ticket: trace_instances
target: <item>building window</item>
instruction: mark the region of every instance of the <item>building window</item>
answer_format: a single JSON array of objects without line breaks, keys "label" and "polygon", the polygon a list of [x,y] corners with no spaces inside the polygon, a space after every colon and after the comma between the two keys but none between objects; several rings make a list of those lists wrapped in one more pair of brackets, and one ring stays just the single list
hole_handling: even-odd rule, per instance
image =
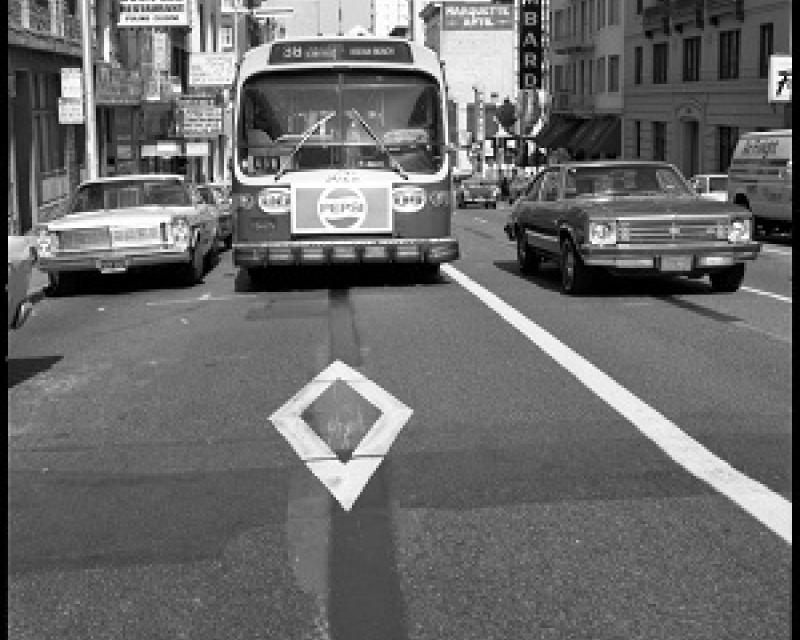
[{"label": "building window", "polygon": [[232,49],[233,47],[233,31],[232,27],[226,26],[220,28],[219,37],[219,46],[221,50]]},{"label": "building window", "polygon": [[738,127],[720,126],[718,130],[718,170],[723,173],[727,173],[732,157],[735,146],[739,136],[739,132]]},{"label": "building window", "polygon": [[619,83],[620,79],[620,59],[619,55],[608,55],[608,92],[618,92],[620,89]]},{"label": "building window", "polygon": [[760,24],[759,67],[759,77],[764,78],[768,77],[770,56],[774,53],[774,27],[772,23]]},{"label": "building window", "polygon": [[643,78],[643,47],[638,46],[634,48],[634,84],[642,84]]},{"label": "building window", "polygon": [[564,24],[564,10],[556,10],[554,17],[554,29],[555,39],[560,39],[565,37]]},{"label": "building window", "polygon": [[595,22],[594,18],[594,14],[595,0],[590,0],[588,8],[588,26],[590,34],[594,28]]},{"label": "building window", "polygon": [[642,129],[640,120],[634,120],[634,157],[641,158],[641,139]]},{"label": "building window", "polygon": [[620,24],[620,0],[608,0],[608,26]]},{"label": "building window", "polygon": [[653,78],[652,80],[654,84],[663,84],[667,82],[668,68],[668,42],[653,44]]},{"label": "building window", "polygon": [[599,57],[596,62],[596,72],[597,92],[602,93],[606,91],[606,85],[605,81],[606,75],[606,67],[605,65],[606,61],[605,57]]},{"label": "building window", "polygon": [[593,62],[590,60],[588,60],[587,63],[588,88],[588,94],[592,95],[594,91],[593,80]]},{"label": "building window", "polygon": [[604,28],[606,23],[605,21],[606,15],[606,0],[597,0],[597,30]]},{"label": "building window", "polygon": [[585,92],[585,62],[581,59],[579,67],[579,92],[582,96]]},{"label": "building window", "polygon": [[732,30],[719,33],[719,79],[723,80],[730,79],[737,79],[739,75],[740,41],[740,30]]},{"label": "building window", "polygon": [[643,11],[643,0],[636,0],[636,13],[637,15],[641,15]]},{"label": "building window", "polygon": [[586,39],[587,25],[586,21],[587,17],[586,3],[585,0],[581,2],[580,11],[580,25],[581,39]]},{"label": "building window", "polygon": [[700,75],[701,37],[697,36],[684,39],[683,44],[683,80],[687,82],[699,81]]},{"label": "building window", "polygon": [[666,161],[666,122],[652,122],[653,148],[653,160]]}]

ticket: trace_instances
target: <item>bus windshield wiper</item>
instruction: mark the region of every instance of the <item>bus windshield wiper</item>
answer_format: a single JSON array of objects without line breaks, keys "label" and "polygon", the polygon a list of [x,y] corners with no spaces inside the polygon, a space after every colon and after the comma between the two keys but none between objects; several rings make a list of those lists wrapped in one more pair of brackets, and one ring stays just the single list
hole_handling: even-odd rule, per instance
[{"label": "bus windshield wiper", "polygon": [[285,166],[278,171],[275,176],[275,181],[277,181],[288,171],[294,157],[312,134],[321,126],[334,116],[336,112],[331,112],[311,125],[304,133],[289,155]]},{"label": "bus windshield wiper", "polygon": [[406,172],[400,163],[396,160],[366,121],[356,109],[353,108],[348,111],[348,114],[359,122],[364,129],[374,141],[381,152],[385,154],[389,161],[391,168],[399,174],[403,179],[408,180],[409,178]]}]

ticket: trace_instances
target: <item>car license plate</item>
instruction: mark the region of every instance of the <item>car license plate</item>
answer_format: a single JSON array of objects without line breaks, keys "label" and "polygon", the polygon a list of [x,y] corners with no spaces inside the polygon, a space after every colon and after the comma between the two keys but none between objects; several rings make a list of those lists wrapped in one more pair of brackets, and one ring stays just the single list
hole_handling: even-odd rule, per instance
[{"label": "car license plate", "polygon": [[662,256],[660,266],[660,270],[666,272],[684,272],[691,271],[692,267],[692,256]]},{"label": "car license plate", "polygon": [[125,258],[113,258],[111,259],[99,259],[97,266],[101,273],[119,273],[127,271],[127,263]]}]

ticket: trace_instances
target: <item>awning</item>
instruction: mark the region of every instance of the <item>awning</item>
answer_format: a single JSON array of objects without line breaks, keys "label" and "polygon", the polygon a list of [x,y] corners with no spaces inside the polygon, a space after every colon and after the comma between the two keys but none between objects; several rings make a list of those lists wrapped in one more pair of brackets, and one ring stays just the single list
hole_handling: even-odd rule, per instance
[{"label": "awning", "polygon": [[569,136],[562,141],[562,145],[568,150],[573,157],[579,157],[582,150],[585,156],[585,146],[583,142],[586,137],[593,131],[597,123],[597,118],[589,118],[580,121],[579,125],[573,129]]},{"label": "awning", "polygon": [[581,127],[568,142],[567,149],[575,156],[581,156],[586,159],[605,157],[619,157],[621,153],[621,119],[617,116],[600,116],[589,120],[585,126]]},{"label": "awning", "polygon": [[538,135],[533,138],[538,146],[553,149],[564,146],[564,143],[581,124],[583,121],[582,119],[554,114],[548,123]]}]

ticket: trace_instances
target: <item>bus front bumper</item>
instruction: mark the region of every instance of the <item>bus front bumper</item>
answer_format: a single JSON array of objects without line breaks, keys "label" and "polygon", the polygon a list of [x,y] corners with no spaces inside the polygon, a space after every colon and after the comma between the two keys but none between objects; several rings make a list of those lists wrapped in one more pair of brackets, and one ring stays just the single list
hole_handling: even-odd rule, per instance
[{"label": "bus front bumper", "polygon": [[459,244],[455,237],[415,239],[404,238],[327,240],[305,240],[258,242],[233,242],[233,261],[235,266],[250,268],[276,265],[377,264],[384,263],[437,264],[455,260],[459,257]]}]

